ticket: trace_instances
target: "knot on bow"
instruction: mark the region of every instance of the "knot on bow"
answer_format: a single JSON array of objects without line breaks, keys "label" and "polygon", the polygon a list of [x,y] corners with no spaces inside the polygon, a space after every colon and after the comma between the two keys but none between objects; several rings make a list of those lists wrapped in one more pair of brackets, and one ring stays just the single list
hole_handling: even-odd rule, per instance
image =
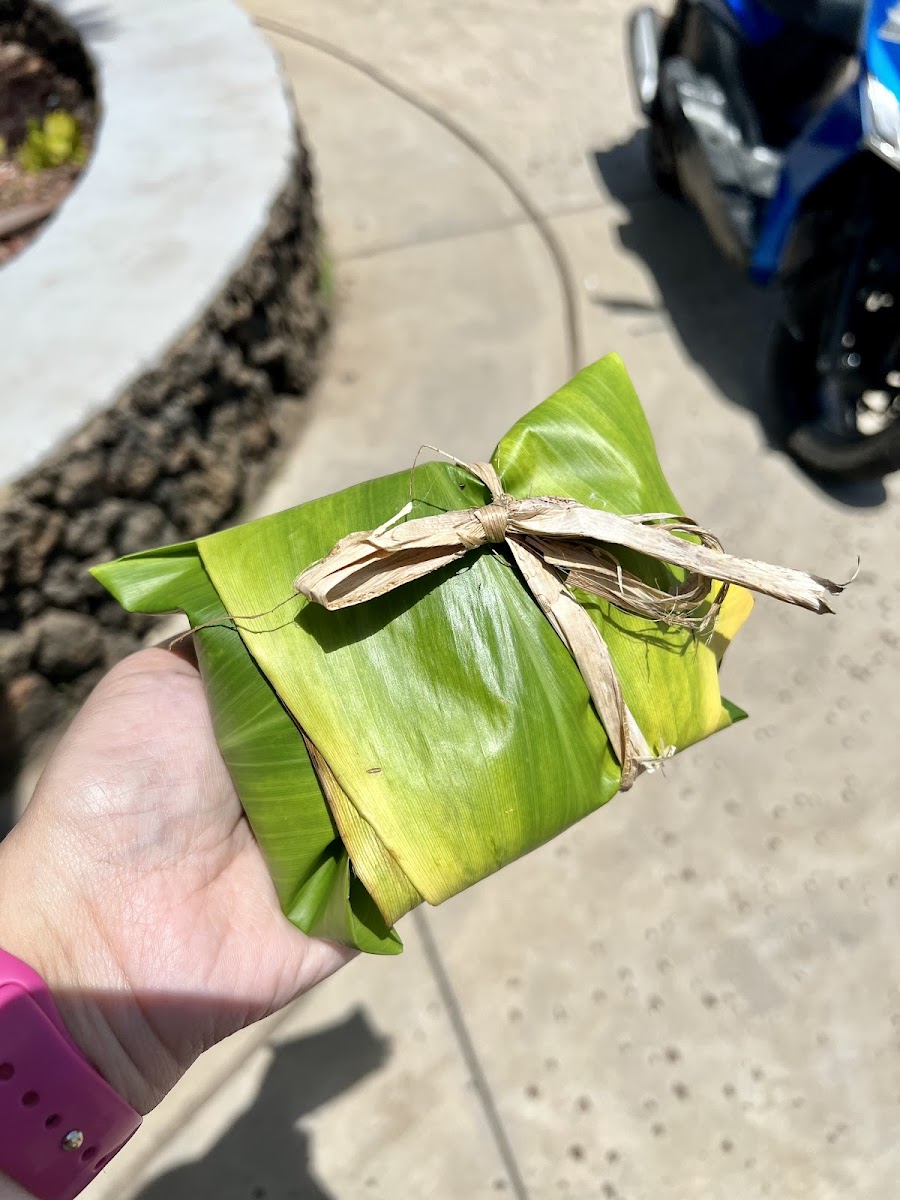
[{"label": "knot on bow", "polygon": [[474,515],[482,527],[483,533],[483,539],[474,539],[471,549],[482,543],[497,544],[505,541],[509,524],[510,514],[510,506],[503,500],[512,501],[511,497],[504,496],[501,499],[474,511]]},{"label": "knot on bow", "polygon": [[512,514],[519,502],[512,496],[504,491],[502,484],[496,471],[490,463],[461,464],[481,481],[491,492],[492,500],[490,504],[470,510],[479,527],[472,535],[463,527],[459,535],[466,541],[468,549],[475,549],[487,544],[499,544],[506,540]]},{"label": "knot on bow", "polygon": [[[655,756],[626,704],[610,653],[597,624],[573,595],[572,587],[602,598],[623,611],[663,623],[701,630],[712,628],[728,588],[733,583],[819,613],[831,611],[826,598],[842,591],[842,586],[806,573],[727,555],[716,538],[683,515],[662,513],[619,515],[562,497],[513,497],[505,492],[493,464],[467,463],[453,460],[488,487],[493,500],[487,505],[401,521],[408,508],[376,530],[348,534],[326,556],[305,569],[294,582],[295,591],[331,610],[363,603],[457,561],[468,552],[492,544],[505,543],[529,590],[576,662],[622,770],[622,789],[672,751],[666,746]],[[649,560],[680,568],[682,573],[664,572],[668,587],[643,578],[659,579],[659,566],[639,574],[624,567],[611,548],[634,550]]]}]

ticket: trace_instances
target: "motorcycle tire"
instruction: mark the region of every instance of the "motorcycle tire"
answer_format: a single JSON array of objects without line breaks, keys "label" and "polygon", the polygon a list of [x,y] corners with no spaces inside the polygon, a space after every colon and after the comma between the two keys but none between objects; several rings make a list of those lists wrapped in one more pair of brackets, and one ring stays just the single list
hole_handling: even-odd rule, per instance
[{"label": "motorcycle tire", "polygon": [[816,396],[820,381],[817,366],[817,350],[814,345],[795,339],[783,322],[775,330],[769,357],[769,379],[777,411],[785,416],[785,447],[793,459],[811,474],[825,480],[855,482],[878,480],[900,468],[900,418],[881,432],[867,436],[849,429],[845,435],[826,428],[818,421]]},{"label": "motorcycle tire", "polygon": [[661,191],[675,199],[681,199],[683,194],[678,175],[670,135],[659,114],[655,113],[650,116],[647,145],[647,157],[649,171],[654,182]]}]

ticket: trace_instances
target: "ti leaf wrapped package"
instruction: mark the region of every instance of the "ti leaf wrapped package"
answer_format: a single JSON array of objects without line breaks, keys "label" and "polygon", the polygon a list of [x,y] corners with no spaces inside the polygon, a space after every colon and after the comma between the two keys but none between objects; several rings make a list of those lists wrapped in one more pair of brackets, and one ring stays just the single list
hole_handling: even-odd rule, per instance
[{"label": "ti leaf wrapped package", "polygon": [[95,568],[95,576],[132,612],[184,611],[192,624],[219,744],[289,919],[305,931],[380,954],[400,951],[394,921],[423,900],[435,905],[540,845],[599,807],[655,761],[729,726],[745,714],[720,696],[717,673],[723,652],[751,609],[745,585],[822,613],[837,585],[799,573],[733,558],[684,517],[663,476],[645,418],[621,362],[612,356],[589,368],[513,426],[487,464],[428,463],[208,537],[138,554]]}]

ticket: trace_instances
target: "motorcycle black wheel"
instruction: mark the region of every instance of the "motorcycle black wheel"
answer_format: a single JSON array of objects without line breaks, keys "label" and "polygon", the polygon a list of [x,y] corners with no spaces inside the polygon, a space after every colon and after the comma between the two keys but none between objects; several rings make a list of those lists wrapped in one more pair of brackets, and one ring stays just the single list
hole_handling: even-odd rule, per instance
[{"label": "motorcycle black wheel", "polygon": [[651,176],[658,188],[666,194],[676,199],[681,199],[683,194],[678,176],[670,135],[659,114],[655,113],[650,116],[647,150],[648,165]]},{"label": "motorcycle black wheel", "polygon": [[849,413],[844,429],[829,426],[822,420],[818,398],[822,384],[817,365],[817,349],[812,344],[795,339],[784,323],[779,323],[774,335],[769,358],[769,378],[777,410],[785,418],[785,445],[788,452],[802,467],[813,475],[827,480],[855,482],[880,479],[900,468],[900,416],[882,430],[868,435],[860,432],[853,413]]}]

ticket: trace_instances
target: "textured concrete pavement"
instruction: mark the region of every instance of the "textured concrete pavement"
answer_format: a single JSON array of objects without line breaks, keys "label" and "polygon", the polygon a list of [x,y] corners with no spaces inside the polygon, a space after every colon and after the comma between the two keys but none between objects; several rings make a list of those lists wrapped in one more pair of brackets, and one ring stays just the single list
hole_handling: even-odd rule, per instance
[{"label": "textured concrete pavement", "polygon": [[447,905],[406,918],[402,959],[358,961],[282,1017],[219,1048],[194,1069],[97,1185],[95,1195],[328,1200],[454,1200],[458,1197],[602,1200],[894,1199],[900,1160],[900,974],[894,940],[900,906],[900,818],[892,693],[900,654],[896,484],[824,494],[767,444],[757,412],[759,372],[771,303],[722,266],[692,216],[650,189],[627,93],[621,49],[626,5],[618,1],[455,4],[253,0],[287,66],[317,157],[340,303],[331,358],[305,435],[263,504],[271,510],[408,463],[422,441],[465,455],[484,454],[515,418],[567,377],[573,337],[566,325],[566,278],[582,362],[614,349],[623,355],[648,411],[665,469],[682,503],[735,549],[846,577],[861,554],[864,569],[832,620],[761,604],[725,666],[725,688],[753,719],[687,753],[566,835]]}]

